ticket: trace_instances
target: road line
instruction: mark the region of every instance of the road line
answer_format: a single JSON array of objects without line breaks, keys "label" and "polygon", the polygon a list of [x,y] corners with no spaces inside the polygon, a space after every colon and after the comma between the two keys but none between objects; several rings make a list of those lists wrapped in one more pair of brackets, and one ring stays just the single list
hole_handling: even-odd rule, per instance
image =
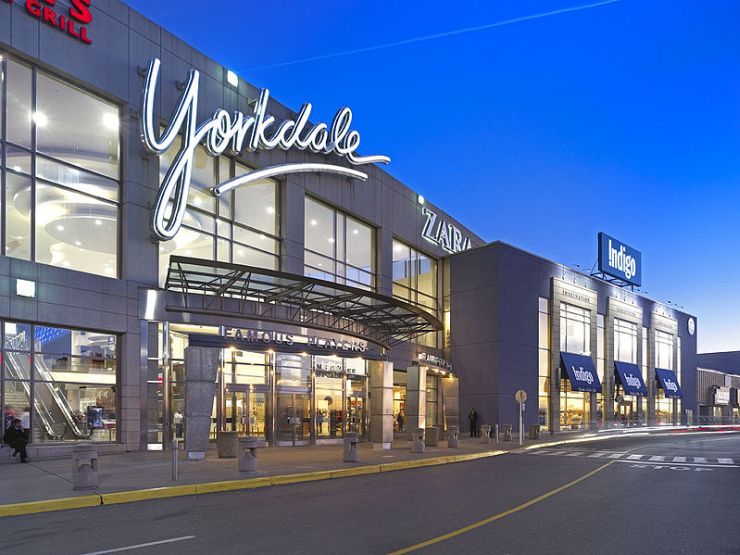
[{"label": "road line", "polygon": [[589,458],[597,458],[602,457],[607,454],[603,452],[598,452],[590,455],[589,454]]},{"label": "road line", "polygon": [[665,456],[651,456],[649,459],[649,461],[654,462],[662,462],[665,460]]},{"label": "road line", "polygon": [[622,457],[625,453],[616,453],[608,456],[607,458],[612,459],[618,459]]},{"label": "road line", "polygon": [[718,462],[721,464],[734,464],[734,460],[730,458],[718,458]]},{"label": "road line", "polygon": [[566,456],[570,456],[572,457],[581,456],[585,454],[585,452],[572,452],[565,455]]},{"label": "road line", "polygon": [[683,463],[685,463],[687,459],[685,456],[676,456],[675,458],[674,456],[672,462]]},{"label": "road line", "polygon": [[611,461],[574,480],[540,496],[530,500],[515,507],[469,525],[436,537],[396,551],[391,552],[389,555],[402,555],[416,551],[461,535],[496,521],[521,511],[548,498],[574,486],[598,473],[618,461]]},{"label": "road line", "polygon": [[700,463],[704,464],[708,462],[706,458],[702,457],[694,457],[693,459],[694,463]]},{"label": "road line", "polygon": [[[673,465],[684,466],[704,467],[715,468],[723,468],[727,469],[732,468],[740,468],[740,465],[716,464],[707,464],[685,463],[687,462],[680,463],[672,462],[654,463],[651,465],[646,461],[642,461],[641,463],[636,463],[648,466],[657,466],[669,467]],[[624,459],[620,460],[614,461],[613,462],[636,464],[635,461],[631,461]]]},{"label": "road line", "polygon": [[645,455],[629,455],[627,458],[627,460],[640,460]]},{"label": "road line", "polygon": [[87,553],[83,555],[100,555],[144,548],[154,546],[178,542],[193,539],[197,536],[192,535],[180,537],[134,545],[123,547]]},{"label": "road line", "polygon": [[557,450],[555,451],[551,451],[545,452],[545,455],[561,455],[566,453],[569,451]]}]

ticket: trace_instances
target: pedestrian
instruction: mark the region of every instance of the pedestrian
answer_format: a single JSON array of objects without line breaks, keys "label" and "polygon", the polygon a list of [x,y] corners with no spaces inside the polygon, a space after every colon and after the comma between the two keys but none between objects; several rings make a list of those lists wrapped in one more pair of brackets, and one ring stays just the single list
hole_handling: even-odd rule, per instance
[{"label": "pedestrian", "polygon": [[22,421],[16,417],[12,422],[11,426],[7,429],[4,435],[4,442],[14,449],[12,456],[16,457],[19,453],[21,458],[21,463],[27,463],[27,450],[26,452],[27,438],[26,433],[23,429]]},{"label": "pedestrian", "polygon": [[181,439],[183,434],[183,420],[184,418],[181,412],[177,409],[174,414],[173,419],[175,426],[175,432],[176,438]]},{"label": "pedestrian", "polygon": [[478,432],[478,415],[474,408],[472,408],[468,416],[470,424],[471,437],[478,437],[479,433]]},{"label": "pedestrian", "polygon": [[397,417],[398,431],[403,433],[404,429],[405,421],[403,411],[399,411]]},{"label": "pedestrian", "polygon": [[317,412],[316,419],[316,423],[318,430],[318,435],[323,435],[323,428],[324,418],[325,420],[324,414],[322,410],[318,410]]}]

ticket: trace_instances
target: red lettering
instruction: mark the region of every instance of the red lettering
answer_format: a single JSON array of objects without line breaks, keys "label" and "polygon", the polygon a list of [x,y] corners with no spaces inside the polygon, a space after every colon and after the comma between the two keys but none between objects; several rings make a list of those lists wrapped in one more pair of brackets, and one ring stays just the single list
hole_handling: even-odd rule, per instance
[{"label": "red lettering", "polygon": [[80,36],[76,31],[74,26],[74,22],[70,19],[68,22],[68,25],[67,30],[69,34],[76,38],[80,38]]},{"label": "red lettering", "polygon": [[45,3],[51,6],[55,6],[55,1],[57,0],[44,0]]},{"label": "red lettering", "polygon": [[67,25],[67,21],[65,17],[66,16],[61,15],[59,16],[58,27],[62,30],[66,30]]},{"label": "red lettering", "polygon": [[87,24],[91,22],[93,18],[89,7],[92,0],[71,0],[72,7],[70,9],[70,16],[82,24]]},{"label": "red lettering", "polygon": [[41,6],[39,0],[27,0],[25,6],[28,12],[37,17],[40,18],[42,14]]},{"label": "red lettering", "polygon": [[80,36],[81,40],[87,44],[92,44],[92,40],[87,36],[87,29],[86,27],[82,27],[80,31]]},{"label": "red lettering", "polygon": [[56,15],[52,9],[48,7],[43,7],[43,17],[44,21],[54,26],[57,26]]}]

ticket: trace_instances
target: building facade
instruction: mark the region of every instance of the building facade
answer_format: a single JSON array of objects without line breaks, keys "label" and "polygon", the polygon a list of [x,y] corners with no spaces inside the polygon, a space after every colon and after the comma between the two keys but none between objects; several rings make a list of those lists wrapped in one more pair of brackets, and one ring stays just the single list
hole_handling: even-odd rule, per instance
[{"label": "building facade", "polygon": [[698,354],[697,391],[699,409],[697,422],[701,424],[740,424],[740,351],[729,351],[727,352],[703,353]]}]

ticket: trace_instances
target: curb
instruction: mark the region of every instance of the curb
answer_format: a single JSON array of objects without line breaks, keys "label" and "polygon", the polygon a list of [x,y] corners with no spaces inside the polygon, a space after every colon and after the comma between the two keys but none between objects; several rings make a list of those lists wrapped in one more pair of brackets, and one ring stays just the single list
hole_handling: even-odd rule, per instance
[{"label": "curb", "polygon": [[465,462],[494,457],[508,453],[510,451],[495,450],[461,455],[450,455],[417,460],[402,461],[350,468],[318,471],[296,474],[269,476],[246,479],[172,486],[90,495],[50,500],[0,505],[0,517],[17,516],[48,512],[136,502],[150,500],[242,490],[247,490],[282,485],[311,482],[391,472],[410,469]]}]

